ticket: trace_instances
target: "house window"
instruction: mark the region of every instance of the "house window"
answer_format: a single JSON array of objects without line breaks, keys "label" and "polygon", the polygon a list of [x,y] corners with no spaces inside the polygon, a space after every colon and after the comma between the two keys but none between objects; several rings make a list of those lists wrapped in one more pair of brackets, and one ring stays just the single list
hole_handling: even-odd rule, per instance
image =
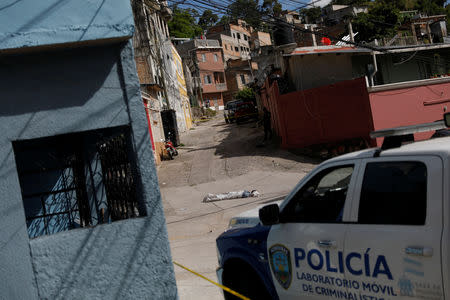
[{"label": "house window", "polygon": [[227,44],[225,44],[225,49],[228,50]]},{"label": "house window", "polygon": [[212,82],[211,75],[205,75],[204,78],[204,84],[212,84]]},{"label": "house window", "polygon": [[243,37],[244,35],[244,40],[247,41],[248,39],[247,35],[244,34]]},{"label": "house window", "polygon": [[245,80],[245,76],[242,74],[241,73],[240,77],[242,84],[246,84]]},{"label": "house window", "polygon": [[96,225],[145,215],[145,210],[138,200],[136,192],[136,182],[131,143],[130,128],[125,126],[78,133],[74,133],[50,137],[13,142],[13,146],[25,212],[26,221],[29,237],[33,238],[82,227],[91,227]]},{"label": "house window", "polygon": [[245,51],[244,50],[242,46],[240,46],[240,47],[241,52]]},{"label": "house window", "polygon": [[232,33],[234,39],[235,37],[236,39],[235,33]]},{"label": "house window", "polygon": [[218,57],[217,54],[214,54],[214,61],[217,62],[218,61]]},{"label": "house window", "polygon": [[235,48],[235,52],[239,52],[239,49],[236,45]]},{"label": "house window", "polygon": [[202,53],[204,54],[201,54],[202,62],[206,62],[206,54]]},{"label": "house window", "polygon": [[241,39],[240,33],[237,33],[237,39]]},{"label": "house window", "polygon": [[225,83],[225,79],[224,74],[223,72],[214,72],[214,81],[216,84],[219,83]]}]

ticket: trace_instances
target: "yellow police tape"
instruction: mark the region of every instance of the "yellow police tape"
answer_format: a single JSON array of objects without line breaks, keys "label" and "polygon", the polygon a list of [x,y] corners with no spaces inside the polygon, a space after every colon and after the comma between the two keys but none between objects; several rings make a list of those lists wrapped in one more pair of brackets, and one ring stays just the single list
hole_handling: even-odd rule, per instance
[{"label": "yellow police tape", "polygon": [[202,275],[174,261],[173,262],[174,264],[196,275],[208,281],[213,284],[230,293],[241,299],[246,300],[250,300],[250,298],[244,296],[234,291],[229,288],[222,285],[213,281]]}]

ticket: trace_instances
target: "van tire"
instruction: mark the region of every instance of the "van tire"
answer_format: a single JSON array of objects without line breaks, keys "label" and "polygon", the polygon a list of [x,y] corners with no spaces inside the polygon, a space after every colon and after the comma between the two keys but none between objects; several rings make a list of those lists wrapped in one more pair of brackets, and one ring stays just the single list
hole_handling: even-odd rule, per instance
[{"label": "van tire", "polygon": [[[255,271],[248,264],[240,260],[236,260],[229,264],[224,267],[223,278],[223,284],[227,287],[236,292],[251,299],[266,300],[272,299],[270,295],[267,291],[263,283]],[[224,290],[224,295],[226,300],[234,300],[241,299],[234,295],[225,291]]]}]

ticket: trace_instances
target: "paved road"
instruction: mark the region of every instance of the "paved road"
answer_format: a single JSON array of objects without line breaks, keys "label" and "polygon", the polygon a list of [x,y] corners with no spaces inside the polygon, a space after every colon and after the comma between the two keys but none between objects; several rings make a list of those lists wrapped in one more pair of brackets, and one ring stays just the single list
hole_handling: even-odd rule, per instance
[{"label": "paved road", "polygon": [[[158,170],[159,183],[162,194],[173,260],[190,268],[211,279],[216,281],[215,269],[217,268],[217,260],[215,242],[216,237],[227,228],[229,218],[271,200],[281,198],[287,194],[303,176],[315,166],[318,162],[278,149],[274,142],[263,147],[258,147],[263,138],[263,129],[255,127],[255,122],[240,125],[232,124],[225,124],[222,117],[218,116],[214,119],[195,127],[180,138],[184,146],[179,149],[179,155],[172,161],[164,161]],[[223,299],[221,291],[210,283],[180,268],[175,266],[176,277],[180,299],[210,300]],[[202,203],[203,198],[209,193],[223,193],[231,191],[250,190],[256,189],[261,193],[261,197],[227,200],[210,203]]]}]

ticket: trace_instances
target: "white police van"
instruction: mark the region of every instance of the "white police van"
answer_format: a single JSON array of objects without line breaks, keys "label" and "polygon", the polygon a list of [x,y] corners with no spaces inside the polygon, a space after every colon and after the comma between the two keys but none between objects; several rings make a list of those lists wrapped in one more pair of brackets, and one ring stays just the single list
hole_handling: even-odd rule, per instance
[{"label": "white police van", "polygon": [[[217,273],[220,281],[226,286],[252,299],[341,299],[364,300],[399,299],[450,299],[450,136],[402,145],[403,139],[412,137],[411,133],[442,128],[444,122],[435,122],[421,126],[407,127],[373,133],[373,137],[386,136],[382,147],[347,154],[324,162],[306,176],[280,204],[266,205],[258,211],[254,210],[232,219],[228,230],[217,238],[219,265]],[[225,299],[236,299],[232,295],[225,293]]]}]

